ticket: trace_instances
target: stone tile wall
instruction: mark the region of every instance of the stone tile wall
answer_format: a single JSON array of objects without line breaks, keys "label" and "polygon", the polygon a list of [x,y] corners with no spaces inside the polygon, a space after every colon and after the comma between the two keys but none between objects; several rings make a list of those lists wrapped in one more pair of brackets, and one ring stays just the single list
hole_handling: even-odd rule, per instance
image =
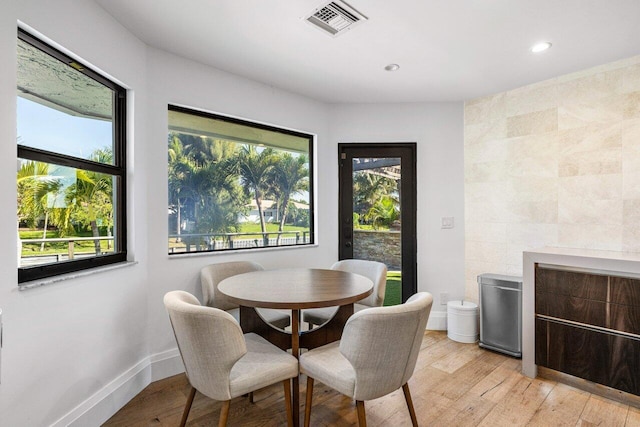
[{"label": "stone tile wall", "polygon": [[465,261],[466,299],[477,301],[477,275],[483,273],[522,275],[522,251],[545,246],[584,248],[640,252],[640,56],[624,60],[465,103]]},{"label": "stone tile wall", "polygon": [[389,270],[401,270],[401,235],[400,231],[383,231],[361,230],[354,230],[353,240],[354,256],[355,259],[363,259],[377,261],[386,264]]}]

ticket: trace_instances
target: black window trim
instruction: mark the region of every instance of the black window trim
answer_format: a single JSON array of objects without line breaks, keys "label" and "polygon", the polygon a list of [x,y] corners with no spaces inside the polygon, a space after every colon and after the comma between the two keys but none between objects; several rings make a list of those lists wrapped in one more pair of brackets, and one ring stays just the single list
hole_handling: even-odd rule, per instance
[{"label": "black window trim", "polygon": [[217,113],[213,113],[191,108],[169,104],[168,111],[173,111],[202,117],[266,130],[295,136],[309,140],[309,149],[308,153],[309,165],[309,230],[310,242],[303,244],[259,247],[253,247],[226,249],[192,251],[185,253],[167,253],[171,257],[176,257],[209,254],[218,254],[245,251],[257,251],[297,248],[303,248],[316,245],[315,234],[315,219],[316,213],[315,209],[314,162],[314,146],[315,134],[288,129],[236,117],[227,116]]},{"label": "black window trim", "polygon": [[108,174],[118,177],[116,184],[113,189],[114,220],[117,225],[115,229],[115,252],[110,254],[49,264],[18,268],[18,284],[28,282],[127,261],[127,230],[126,215],[127,211],[126,178],[127,173],[126,164],[126,89],[96,72],[85,64],[67,55],[18,27],[18,38],[57,59],[64,64],[77,64],[81,66],[73,68],[114,91],[114,115],[112,123],[114,132],[113,165],[104,164],[54,152],[18,145],[17,157],[29,160],[49,163]]}]

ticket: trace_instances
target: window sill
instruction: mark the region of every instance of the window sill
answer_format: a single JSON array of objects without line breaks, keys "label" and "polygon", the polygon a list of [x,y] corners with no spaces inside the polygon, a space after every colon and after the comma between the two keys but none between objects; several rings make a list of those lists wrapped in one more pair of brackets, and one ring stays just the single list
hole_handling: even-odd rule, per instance
[{"label": "window sill", "polygon": [[92,275],[104,272],[129,267],[138,264],[137,260],[103,266],[53,277],[45,279],[36,280],[22,283],[18,285],[18,290],[23,291],[64,281]]}]

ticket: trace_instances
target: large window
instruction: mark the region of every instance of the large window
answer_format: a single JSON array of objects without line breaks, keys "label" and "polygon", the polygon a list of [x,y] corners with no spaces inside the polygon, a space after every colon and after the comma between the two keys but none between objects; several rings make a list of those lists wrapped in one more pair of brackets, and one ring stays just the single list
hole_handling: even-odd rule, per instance
[{"label": "large window", "polygon": [[168,253],[174,254],[312,244],[314,240],[313,231],[312,149],[313,139],[311,135],[217,115],[171,106],[169,110],[168,157],[168,226],[169,230]]},{"label": "large window", "polygon": [[126,90],[80,63],[19,29],[17,48],[17,162],[19,283],[113,263],[126,260],[125,178],[125,120]]}]

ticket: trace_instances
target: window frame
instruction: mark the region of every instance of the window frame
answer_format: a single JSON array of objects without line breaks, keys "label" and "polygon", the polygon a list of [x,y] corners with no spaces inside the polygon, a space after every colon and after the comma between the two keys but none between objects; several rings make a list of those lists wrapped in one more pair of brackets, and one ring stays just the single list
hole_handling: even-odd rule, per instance
[{"label": "window frame", "polygon": [[[226,115],[220,114],[172,104],[168,104],[167,112],[173,111],[226,122],[269,131],[276,132],[303,138],[308,140],[308,153],[306,154],[308,158],[309,190],[309,242],[300,244],[271,246],[245,247],[208,250],[195,250],[187,252],[171,252],[167,246],[167,249],[169,257],[192,256],[200,256],[208,254],[227,254],[242,251],[258,251],[283,249],[304,248],[316,245],[315,221],[316,211],[315,207],[314,160],[315,134],[299,131]],[[167,227],[167,244],[169,241],[170,230]],[[168,122],[167,124],[167,132],[170,133]]]},{"label": "window frame", "polygon": [[51,56],[65,65],[76,64],[81,67],[73,67],[77,71],[105,86],[114,92],[114,107],[112,123],[113,131],[113,165],[106,164],[80,158],[73,156],[17,144],[17,158],[32,161],[42,162],[100,173],[107,174],[117,178],[113,187],[114,222],[114,252],[110,254],[26,267],[18,267],[18,284],[23,283],[127,261],[127,208],[126,185],[127,171],[126,165],[127,103],[127,93],[126,89],[96,72],[84,63],[62,52],[18,27],[18,39],[34,47]]}]

